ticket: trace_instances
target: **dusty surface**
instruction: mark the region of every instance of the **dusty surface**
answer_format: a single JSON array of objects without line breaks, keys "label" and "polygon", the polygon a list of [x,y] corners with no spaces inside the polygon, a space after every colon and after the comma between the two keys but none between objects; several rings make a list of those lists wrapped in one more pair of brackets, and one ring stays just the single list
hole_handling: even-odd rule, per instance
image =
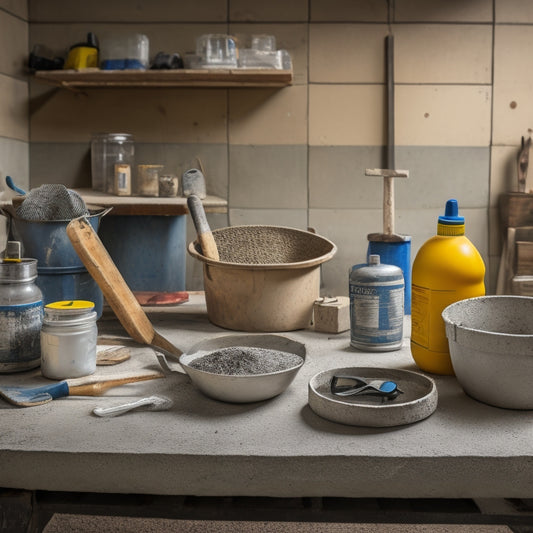
[{"label": "dusty surface", "polygon": [[[460,498],[483,497],[532,497],[533,481],[531,476],[533,431],[531,412],[499,409],[478,402],[465,395],[454,377],[436,377],[439,396],[437,410],[428,418],[414,424],[389,428],[371,428],[347,426],[325,420],[314,413],[308,405],[308,382],[315,374],[329,369],[358,366],[418,370],[410,356],[407,337],[400,352],[366,353],[350,348],[348,332],[334,336],[303,329],[285,335],[307,345],[307,360],[289,388],[282,395],[264,402],[236,405],[211,400],[200,393],[186,375],[175,373],[159,380],[128,385],[110,390],[103,397],[68,397],[34,408],[18,408],[1,402],[0,467],[3,487],[68,491],[87,491],[123,493],[212,495],[386,497],[443,497]],[[232,334],[208,323],[203,302],[196,297],[179,306],[147,310],[156,330],[184,350],[207,337]],[[158,412],[134,412],[112,419],[98,418],[91,413],[95,406],[105,407],[155,394],[169,397],[175,402],[171,410]],[[131,359],[117,366],[99,367],[97,373],[108,373],[136,369],[160,369],[156,357],[150,347],[133,347]],[[40,381],[37,370],[22,374],[0,375],[0,383],[32,384]],[[105,318],[99,324],[100,332],[123,333],[119,323]]]}]

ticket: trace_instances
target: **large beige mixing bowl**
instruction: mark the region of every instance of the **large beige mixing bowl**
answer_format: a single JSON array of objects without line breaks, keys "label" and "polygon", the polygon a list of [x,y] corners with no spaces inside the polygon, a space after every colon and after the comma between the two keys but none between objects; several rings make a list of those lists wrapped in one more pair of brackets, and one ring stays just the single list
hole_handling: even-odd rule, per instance
[{"label": "large beige mixing bowl", "polygon": [[311,323],[313,303],[320,295],[320,265],[333,257],[337,249],[334,243],[323,237],[310,232],[279,226],[233,226],[212,231],[220,257],[219,262],[201,255],[199,244],[195,242],[189,244],[188,251],[195,258],[203,262],[204,280],[208,318],[216,325],[233,330],[260,332],[289,331],[308,327]]}]

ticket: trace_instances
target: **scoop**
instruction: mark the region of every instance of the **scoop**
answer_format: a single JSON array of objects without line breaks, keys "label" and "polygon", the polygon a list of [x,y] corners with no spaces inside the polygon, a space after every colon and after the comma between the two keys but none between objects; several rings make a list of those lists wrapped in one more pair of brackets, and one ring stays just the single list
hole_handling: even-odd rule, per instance
[{"label": "scoop", "polygon": [[171,408],[173,404],[172,400],[165,397],[155,395],[131,402],[110,407],[97,407],[93,409],[93,414],[100,417],[113,417],[122,415],[133,410],[137,410],[156,411],[167,410]]}]

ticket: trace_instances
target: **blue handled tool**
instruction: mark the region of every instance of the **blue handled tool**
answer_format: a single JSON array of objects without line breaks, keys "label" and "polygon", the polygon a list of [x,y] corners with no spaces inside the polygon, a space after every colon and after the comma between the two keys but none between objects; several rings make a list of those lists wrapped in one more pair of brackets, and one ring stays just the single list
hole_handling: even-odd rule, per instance
[{"label": "blue handled tool", "polygon": [[388,400],[394,399],[402,392],[394,381],[386,380],[368,380],[362,377],[338,375],[332,377],[330,386],[332,394],[344,397],[362,395],[369,395],[378,396]]},{"label": "blue handled tool", "polygon": [[6,176],[6,183],[9,188],[21,195],[25,195],[26,193],[25,191],[14,184],[13,180],[10,176]]},{"label": "blue handled tool", "polygon": [[152,372],[148,373],[136,373],[120,374],[104,376],[88,376],[80,378],[69,379],[37,387],[4,386],[0,386],[0,397],[15,405],[20,406],[27,407],[39,405],[50,402],[54,399],[69,396],[99,396],[109,389],[113,387],[125,384],[166,377],[161,373]]}]

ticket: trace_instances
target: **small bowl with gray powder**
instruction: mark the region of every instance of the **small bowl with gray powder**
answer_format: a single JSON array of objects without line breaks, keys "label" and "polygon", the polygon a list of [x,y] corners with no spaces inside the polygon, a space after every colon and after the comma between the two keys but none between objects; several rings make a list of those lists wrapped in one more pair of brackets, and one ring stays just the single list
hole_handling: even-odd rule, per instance
[{"label": "small bowl with gray powder", "polygon": [[206,395],[214,399],[234,403],[247,403],[265,400],[281,394],[292,382],[305,360],[306,350],[305,345],[283,336],[257,334],[259,335],[227,335],[206,340],[198,343],[180,357],[180,363],[195,385]]}]

